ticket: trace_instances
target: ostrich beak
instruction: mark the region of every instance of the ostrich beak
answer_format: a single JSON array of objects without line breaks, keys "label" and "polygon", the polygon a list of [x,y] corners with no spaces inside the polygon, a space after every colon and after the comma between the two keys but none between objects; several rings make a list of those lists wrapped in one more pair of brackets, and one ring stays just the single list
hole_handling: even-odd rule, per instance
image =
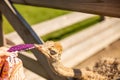
[{"label": "ostrich beak", "polygon": [[50,57],[49,52],[45,49],[43,45],[34,44],[36,49],[42,54],[49,58]]}]

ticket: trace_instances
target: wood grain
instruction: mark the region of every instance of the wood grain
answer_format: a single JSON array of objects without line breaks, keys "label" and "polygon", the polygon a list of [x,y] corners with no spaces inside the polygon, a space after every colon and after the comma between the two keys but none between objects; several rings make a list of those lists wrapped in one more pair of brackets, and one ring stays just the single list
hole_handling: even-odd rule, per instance
[{"label": "wood grain", "polygon": [[[23,66],[28,69],[37,74],[45,78],[49,78],[45,72],[44,74],[44,70],[41,65],[42,64],[40,64],[35,60],[27,56],[26,55],[27,54],[28,55],[32,55],[30,53],[26,53],[22,54],[19,54],[18,58],[19,56],[20,60],[21,58],[24,65]],[[28,65],[28,63],[29,63],[29,64]],[[34,65],[33,66],[33,64],[34,64]],[[25,55],[24,55],[24,54],[25,54]]]},{"label": "wood grain", "polygon": [[[43,41],[39,39],[39,38],[30,26],[22,17],[16,10],[11,3],[7,0],[0,0],[0,7],[1,11],[5,16],[13,27],[17,32],[23,40],[25,43],[33,43],[42,44],[43,42]],[[36,50],[32,50],[32,51],[37,59],[41,65],[44,71],[45,72],[40,72],[43,73],[47,74],[48,78],[48,79],[55,80],[67,80],[63,77],[61,77],[54,73],[50,68],[46,58]],[[41,69],[40,71],[42,71]]]},{"label": "wood grain", "polygon": [[117,12],[120,12],[120,7],[119,3],[120,5],[120,0],[68,0],[70,1],[64,0],[51,0],[53,1],[47,0],[10,0],[14,3],[21,4],[30,5],[44,7],[53,8],[66,10],[75,11],[83,12],[88,13],[97,14],[107,16],[120,17],[120,14]]},{"label": "wood grain", "polygon": [[[32,3],[36,2],[43,2],[48,3],[52,1],[54,4],[55,3],[60,3],[58,2],[67,3],[72,3],[70,2],[77,3],[75,2],[84,3],[116,3],[120,2],[119,0],[68,0],[70,1],[66,0],[51,0],[51,1],[49,0],[11,0],[12,2],[17,3],[30,3],[34,2]],[[39,4],[40,3],[38,3],[38,4]]]},{"label": "wood grain", "polygon": [[3,46],[4,44],[3,32],[2,25],[2,15],[0,11],[0,46]]}]

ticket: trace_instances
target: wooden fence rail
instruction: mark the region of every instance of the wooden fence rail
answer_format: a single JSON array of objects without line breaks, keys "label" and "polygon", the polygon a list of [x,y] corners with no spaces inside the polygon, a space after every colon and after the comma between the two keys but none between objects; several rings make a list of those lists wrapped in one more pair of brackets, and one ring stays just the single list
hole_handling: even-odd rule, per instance
[{"label": "wooden fence rail", "polygon": [[[83,3],[116,3],[120,2],[119,0],[68,0],[70,1],[64,0],[52,0],[53,3],[59,3],[59,2],[62,3],[69,3],[73,2],[74,4],[74,2]],[[44,1],[40,0],[35,0],[37,1],[31,0],[11,0],[12,2],[17,3],[31,3],[32,5],[32,2],[36,2],[34,3],[39,2],[38,4],[40,4],[40,2],[45,3],[52,2],[49,0],[42,0]],[[53,4],[53,5],[54,5],[55,4]]]},{"label": "wooden fence rail", "polygon": [[10,1],[14,3],[21,4],[30,5],[43,7],[54,8],[67,10],[78,11],[82,12],[89,13],[97,14],[107,16],[120,17],[120,14],[117,12],[120,12],[120,7],[119,3],[120,5],[120,0],[68,0],[70,1],[66,0],[50,0],[52,1],[48,0],[12,0]]}]

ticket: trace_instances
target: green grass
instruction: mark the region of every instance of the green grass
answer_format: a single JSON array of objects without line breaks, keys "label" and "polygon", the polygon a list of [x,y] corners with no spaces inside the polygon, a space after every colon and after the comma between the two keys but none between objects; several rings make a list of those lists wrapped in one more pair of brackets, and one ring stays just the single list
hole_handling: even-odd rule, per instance
[{"label": "green grass", "polygon": [[[55,17],[69,13],[69,11],[66,11],[54,9],[47,8],[37,7],[29,6],[19,5],[15,5],[15,6],[17,9],[26,20],[30,25],[31,25],[44,21],[51,19]],[[10,32],[14,31],[10,24],[9,24],[5,18],[4,17],[3,27],[4,25],[3,29],[4,27],[4,31],[5,35],[6,33],[10,33]]]},{"label": "green grass", "polygon": [[45,41],[51,40],[55,40],[54,41],[60,40],[68,36],[77,32],[86,28],[90,27],[90,25],[92,25],[100,21],[101,21],[101,20],[100,16],[94,16],[96,17],[89,18],[80,22],[77,23],[70,26],[68,26],[59,30],[57,30],[55,31],[42,36],[41,38]]},{"label": "green grass", "polygon": [[[15,6],[17,9],[29,24],[31,25],[41,22],[54,18],[58,16],[63,15],[71,12],[67,11],[59,10],[47,8],[37,7],[28,6],[20,5],[15,5]],[[54,41],[62,39],[70,35],[75,33],[88,27],[91,25],[92,25],[100,21],[101,20],[99,16],[95,16],[95,17],[90,18],[77,23],[70,26],[68,26],[65,28],[63,28],[54,32],[47,34],[43,36],[42,37],[43,40],[45,41],[50,40],[54,40]],[[3,25],[4,33],[6,34],[11,32],[14,31],[14,30],[5,18],[4,16],[3,19]]]}]

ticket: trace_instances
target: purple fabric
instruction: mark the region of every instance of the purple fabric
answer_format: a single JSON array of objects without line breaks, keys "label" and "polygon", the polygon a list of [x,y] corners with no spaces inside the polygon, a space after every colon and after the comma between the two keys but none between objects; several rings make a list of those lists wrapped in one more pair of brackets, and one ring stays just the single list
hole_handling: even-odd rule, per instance
[{"label": "purple fabric", "polygon": [[34,44],[19,44],[21,45],[17,45],[9,48],[8,52],[13,52],[17,51],[28,50],[34,48]]}]

